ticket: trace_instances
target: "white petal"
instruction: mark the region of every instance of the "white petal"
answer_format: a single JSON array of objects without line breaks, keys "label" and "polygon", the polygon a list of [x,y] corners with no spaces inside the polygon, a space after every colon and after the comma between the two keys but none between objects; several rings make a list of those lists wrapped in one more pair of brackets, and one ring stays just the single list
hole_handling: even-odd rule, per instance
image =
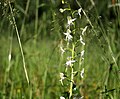
[{"label": "white petal", "polygon": [[79,11],[78,12],[79,16],[81,16],[81,14],[82,8],[81,8],[77,10]]},{"label": "white petal", "polygon": [[60,99],[66,99],[62,96],[60,96]]},{"label": "white petal", "polygon": [[88,26],[87,26],[83,29],[82,34],[83,36],[85,32],[86,31]]},{"label": "white petal", "polygon": [[84,49],[82,52],[81,50],[81,57],[85,56],[84,55],[84,51],[85,53]]},{"label": "white petal", "polygon": [[85,42],[83,42],[83,39],[81,35],[80,36],[80,41],[84,46],[85,44]]},{"label": "white petal", "polygon": [[66,62],[66,65],[69,66],[76,61],[74,60],[70,60]]},{"label": "white petal", "polygon": [[11,54],[9,54],[8,59],[10,62],[11,60]]},{"label": "white petal", "polygon": [[83,68],[80,75],[81,75],[81,78],[84,78],[84,68]]},{"label": "white petal", "polygon": [[80,36],[80,41],[84,40],[83,39],[81,35]]},{"label": "white petal", "polygon": [[65,51],[61,46],[60,48],[62,55]]}]

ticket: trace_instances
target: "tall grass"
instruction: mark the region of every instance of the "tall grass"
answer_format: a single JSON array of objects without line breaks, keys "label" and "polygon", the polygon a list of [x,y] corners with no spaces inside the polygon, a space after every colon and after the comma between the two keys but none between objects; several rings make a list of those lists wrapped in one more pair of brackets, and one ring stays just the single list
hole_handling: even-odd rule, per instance
[{"label": "tall grass", "polygon": [[[1,37],[0,35],[0,61],[1,59],[0,68],[0,98],[7,99],[5,98],[14,99],[12,98],[19,99],[58,99],[72,99],[76,98],[91,99],[119,99],[120,97],[119,69],[120,63],[120,48],[119,41],[120,12],[119,1],[116,0],[115,4],[111,5],[108,1],[108,8],[106,7],[105,12],[101,14],[99,11],[101,11],[97,5],[99,1],[89,0],[85,3],[88,3],[88,7],[85,7],[81,1],[77,0],[73,1],[72,3],[66,0],[59,1],[51,0],[51,6],[45,2],[41,4],[41,1],[37,0],[35,1],[27,0],[26,4],[23,9],[22,6],[16,4],[19,2],[1,1],[3,14],[0,24]],[[27,23],[28,18],[29,18],[31,3],[34,3],[33,11],[35,11],[34,16],[34,20]],[[17,17],[15,12],[14,7],[20,10],[18,14],[23,16],[22,21],[21,19],[19,23],[19,17]],[[39,18],[39,8],[43,8],[41,7],[46,7],[47,11],[43,12]],[[108,11],[112,11],[114,16],[111,19],[111,13]],[[101,3],[101,6],[105,6],[104,4]],[[9,23],[8,27],[6,27],[8,23],[9,18]],[[15,3],[15,6],[11,4]],[[73,7],[75,3],[75,8]],[[61,4],[58,6],[56,5]]]}]

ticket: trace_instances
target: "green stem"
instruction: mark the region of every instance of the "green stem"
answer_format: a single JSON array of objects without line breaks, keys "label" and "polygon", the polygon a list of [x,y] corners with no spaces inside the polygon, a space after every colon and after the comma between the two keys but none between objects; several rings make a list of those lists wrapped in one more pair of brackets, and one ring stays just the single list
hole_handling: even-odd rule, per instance
[{"label": "green stem", "polygon": [[36,0],[36,4],[35,17],[35,36],[34,34],[35,39],[35,43],[36,43],[37,37],[38,33],[37,35],[38,31],[38,12],[39,0]]},{"label": "green stem", "polygon": [[[71,75],[70,88],[70,93],[69,98],[71,98],[72,94],[73,83],[74,81],[73,80],[74,76],[73,73],[74,75],[73,63],[71,66]],[[74,53],[75,48],[75,44],[73,42],[72,49],[72,59],[73,61],[74,57],[75,51]]]},{"label": "green stem", "polygon": [[73,81],[73,67],[71,67],[71,76],[70,89],[70,93],[69,98],[71,98],[72,94]]},{"label": "green stem", "polygon": [[24,70],[26,79],[28,83],[28,86],[30,82],[29,79],[28,74],[25,61],[25,57],[23,51],[23,49],[20,37],[16,23],[16,21],[14,15],[13,10],[9,1],[9,5],[11,13],[13,24],[13,25],[15,29],[18,41],[21,53],[22,57],[23,65]]},{"label": "green stem", "polygon": [[23,14],[25,14],[23,19],[22,22],[20,33],[22,36],[23,33],[25,22],[28,11],[30,2],[30,0],[27,0],[25,11],[25,13]]}]

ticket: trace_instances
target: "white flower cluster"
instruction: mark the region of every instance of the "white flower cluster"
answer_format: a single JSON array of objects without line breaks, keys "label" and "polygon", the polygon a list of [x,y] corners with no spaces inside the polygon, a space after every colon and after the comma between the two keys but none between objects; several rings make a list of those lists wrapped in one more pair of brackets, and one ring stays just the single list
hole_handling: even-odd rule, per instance
[{"label": "white flower cluster", "polygon": [[[87,29],[87,25],[82,31],[82,35],[80,35],[80,41],[83,46],[85,46],[85,41],[84,43],[83,37]],[[84,60],[84,54],[85,52],[84,48],[81,52],[81,59]],[[82,69],[80,74],[81,78],[84,78],[84,68]]]},{"label": "white flower cluster", "polygon": [[[73,38],[71,34],[72,33],[70,29],[71,28],[68,28],[69,27],[72,25],[74,25],[74,23],[73,22],[77,19],[75,18],[72,19],[71,16],[67,16],[67,26],[68,30],[67,28],[67,32],[63,34],[67,37],[66,38],[65,40],[69,42],[70,41],[72,41],[72,37]],[[81,9],[82,11],[81,7],[79,10],[78,8],[78,15],[81,16]],[[60,12],[64,12],[65,10],[61,8],[60,11]]]},{"label": "white flower cluster", "polygon": [[87,25],[82,31],[82,35],[80,35],[80,41],[82,45],[85,45],[85,42],[83,41],[83,37],[87,29]]},{"label": "white flower cluster", "polygon": [[[67,23],[66,28],[66,32],[63,33],[65,37],[65,41],[67,42],[67,45],[71,44],[70,47],[72,44],[72,50],[68,45],[65,49],[61,44],[60,48],[61,52],[61,55],[66,52],[67,49],[69,51],[70,50],[72,54],[71,53],[71,57],[68,57],[66,63],[65,62],[66,70],[64,75],[64,73],[60,73],[60,80],[59,80],[63,86],[63,80],[67,79],[68,81],[68,78],[71,82],[70,83],[75,81],[73,80],[74,74],[74,69],[73,71],[74,64],[76,61],[75,57],[76,55],[75,49],[76,45],[76,42],[79,41],[82,45],[83,49],[85,45],[84,36],[87,29],[87,25],[86,27],[82,29],[82,32],[80,36],[78,37],[80,37],[78,41],[78,38],[77,41],[75,41],[76,37],[75,39],[75,34],[76,32],[74,26],[75,28],[75,21],[78,21],[76,20],[78,19],[73,16],[67,16],[67,21],[66,25]],[[84,48],[80,53],[81,56],[80,57],[81,61],[80,65],[84,59],[84,55],[85,51]],[[81,78],[84,78],[84,71],[85,71],[83,67],[80,73]],[[79,15],[81,19],[81,14],[82,8],[81,8],[77,10],[77,15]],[[59,9],[61,13],[66,12],[64,11],[69,10],[69,8],[67,9],[63,9],[61,8]],[[70,68],[71,70],[70,74],[71,73],[70,77],[71,75],[70,79],[69,76],[67,74],[67,70],[70,70],[66,68]],[[70,98],[72,95],[72,90],[74,89],[71,89],[72,84],[70,84]],[[60,99],[65,99],[65,97],[61,96],[60,95]],[[83,99],[83,95],[82,97],[79,97],[79,99]],[[73,12],[72,15],[74,15]],[[76,97],[73,98],[76,99]],[[75,12],[76,14],[76,11]],[[75,89],[76,91],[76,88]]]}]

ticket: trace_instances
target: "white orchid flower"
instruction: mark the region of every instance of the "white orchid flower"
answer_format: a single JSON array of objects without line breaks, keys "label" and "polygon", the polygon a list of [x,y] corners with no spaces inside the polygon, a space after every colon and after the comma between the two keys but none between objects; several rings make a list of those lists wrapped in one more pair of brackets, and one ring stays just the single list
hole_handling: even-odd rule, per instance
[{"label": "white orchid flower", "polygon": [[70,29],[67,29],[67,32],[63,34],[66,36],[66,40],[71,41],[73,37],[70,35],[71,31]]},{"label": "white orchid flower", "polygon": [[70,66],[75,62],[77,61],[74,60],[69,60],[66,62],[66,66]]},{"label": "white orchid flower", "polygon": [[72,19],[71,16],[67,16],[68,24],[68,26],[73,25],[73,23],[76,19],[77,18]]}]

